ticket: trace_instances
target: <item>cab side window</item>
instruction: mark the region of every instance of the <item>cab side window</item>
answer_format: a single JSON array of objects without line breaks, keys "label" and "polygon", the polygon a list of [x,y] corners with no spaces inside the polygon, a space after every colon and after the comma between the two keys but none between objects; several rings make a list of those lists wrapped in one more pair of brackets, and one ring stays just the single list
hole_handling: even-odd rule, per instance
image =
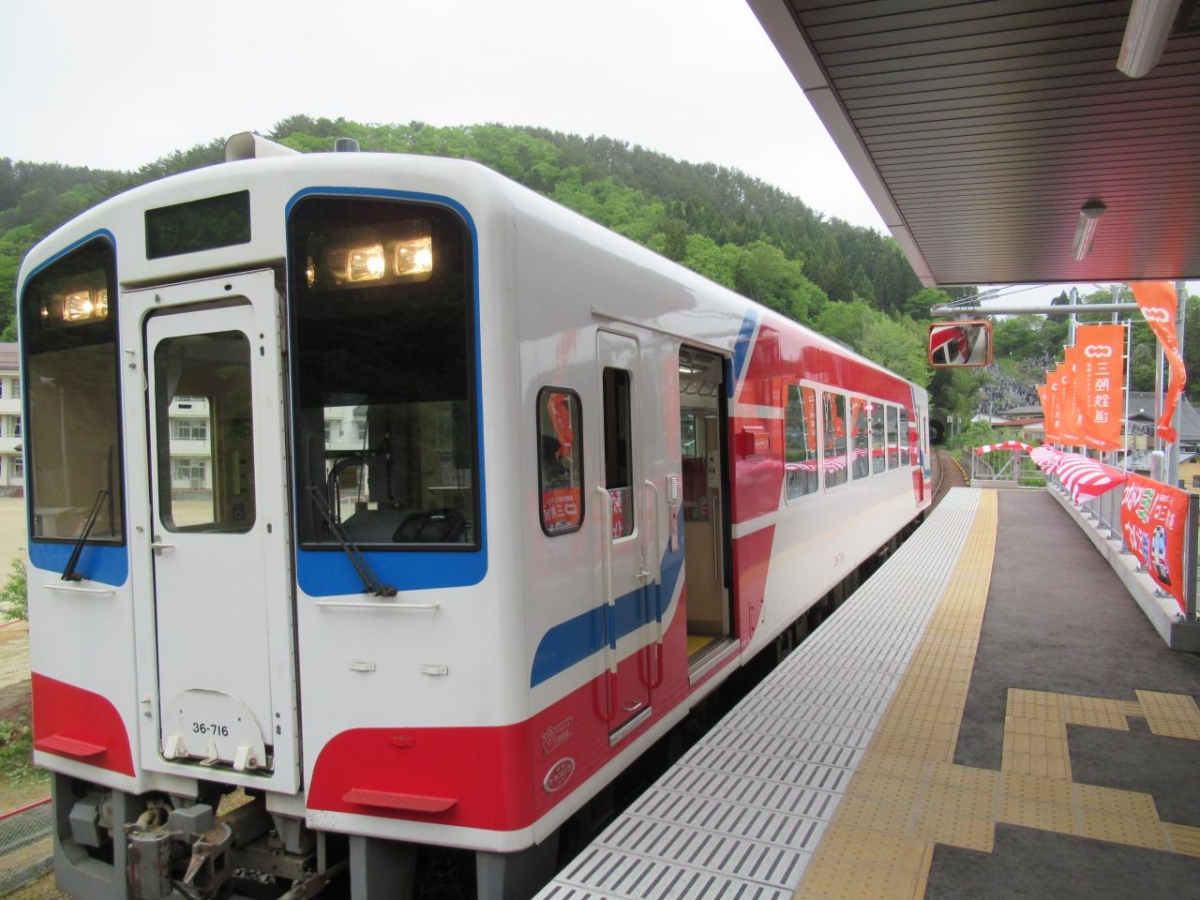
[{"label": "cab side window", "polygon": [[583,516],[582,483],[583,471],[580,399],[575,392],[560,388],[542,388],[537,399],[538,465],[542,531],[551,536],[572,532],[581,528]]}]

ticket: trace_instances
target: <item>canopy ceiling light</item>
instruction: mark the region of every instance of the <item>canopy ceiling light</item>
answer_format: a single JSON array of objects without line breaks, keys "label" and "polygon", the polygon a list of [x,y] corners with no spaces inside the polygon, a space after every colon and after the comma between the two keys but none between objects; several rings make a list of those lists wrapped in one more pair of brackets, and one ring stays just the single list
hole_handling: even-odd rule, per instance
[{"label": "canopy ceiling light", "polygon": [[1073,256],[1076,261],[1081,261],[1090,254],[1094,238],[1101,218],[1106,211],[1106,206],[1101,202],[1092,200],[1086,203],[1080,210],[1079,219],[1073,242]]},{"label": "canopy ceiling light", "polygon": [[1117,68],[1131,78],[1139,78],[1149,73],[1158,64],[1180,9],[1181,0],[1133,0],[1117,64]]}]

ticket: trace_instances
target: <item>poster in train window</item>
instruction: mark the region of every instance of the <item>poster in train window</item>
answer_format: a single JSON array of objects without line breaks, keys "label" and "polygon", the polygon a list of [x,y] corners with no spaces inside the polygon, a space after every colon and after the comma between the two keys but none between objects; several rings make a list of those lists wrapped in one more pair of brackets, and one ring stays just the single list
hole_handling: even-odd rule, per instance
[{"label": "poster in train window", "polygon": [[851,441],[853,449],[852,470],[852,477],[856,479],[868,476],[870,472],[870,439],[869,402],[863,397],[852,397],[850,402],[851,406]]},{"label": "poster in train window", "polygon": [[785,477],[787,498],[792,499],[816,492],[819,488],[816,425],[816,392],[811,388],[792,384],[788,389],[788,398],[785,413]]},{"label": "poster in train window", "polygon": [[885,405],[877,401],[873,401],[869,406],[871,435],[871,446],[872,472],[876,474],[886,471],[887,466],[886,454],[887,440],[885,425],[885,417],[886,409]]},{"label": "poster in train window", "polygon": [[846,483],[848,476],[846,401],[845,395],[827,392],[823,394],[824,427],[823,468],[826,486],[831,487]]},{"label": "poster in train window", "polygon": [[583,514],[582,488],[583,466],[581,435],[581,404],[578,395],[565,389],[543,388],[537,399],[540,503],[542,529],[548,536],[573,532],[581,526]]}]

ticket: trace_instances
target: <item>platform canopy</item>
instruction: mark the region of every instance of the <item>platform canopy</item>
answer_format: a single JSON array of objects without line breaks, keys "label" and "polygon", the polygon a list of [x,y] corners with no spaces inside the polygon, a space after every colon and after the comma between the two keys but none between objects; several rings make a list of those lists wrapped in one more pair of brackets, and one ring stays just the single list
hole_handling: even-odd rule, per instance
[{"label": "platform canopy", "polygon": [[[929,285],[1175,280],[1200,277],[1200,5],[1190,0],[1139,0],[1131,6],[1182,8],[1162,33],[1167,36],[1160,60],[1142,77],[1130,77],[1116,68],[1131,11],[1130,0],[1066,2],[1062,0],[864,0],[747,0],[923,282]],[[1078,261],[1073,248],[1082,210],[1098,213],[1092,253]]]}]

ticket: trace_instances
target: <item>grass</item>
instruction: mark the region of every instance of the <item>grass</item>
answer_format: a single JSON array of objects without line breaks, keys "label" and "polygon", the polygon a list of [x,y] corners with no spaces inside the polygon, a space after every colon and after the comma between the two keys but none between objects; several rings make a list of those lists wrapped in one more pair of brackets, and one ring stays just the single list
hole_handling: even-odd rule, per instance
[{"label": "grass", "polygon": [[27,619],[27,600],[26,569],[23,559],[18,558],[13,560],[10,565],[10,573],[7,579],[0,588],[0,620],[10,620]]},{"label": "grass", "polygon": [[24,718],[13,720],[0,720],[0,778],[11,788],[20,787],[48,780],[47,773],[32,764],[32,728]]}]

